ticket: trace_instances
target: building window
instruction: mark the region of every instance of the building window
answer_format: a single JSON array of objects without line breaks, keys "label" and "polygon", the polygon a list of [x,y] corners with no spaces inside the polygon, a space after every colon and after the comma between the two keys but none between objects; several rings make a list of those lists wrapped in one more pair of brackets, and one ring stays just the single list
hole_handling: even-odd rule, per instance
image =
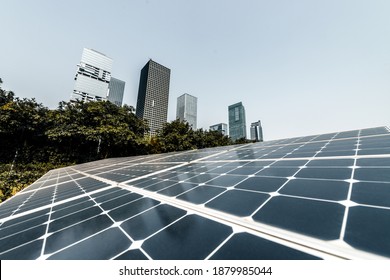
[{"label": "building window", "polygon": [[235,109],[235,121],[239,121],[239,108],[237,107],[233,108]]}]

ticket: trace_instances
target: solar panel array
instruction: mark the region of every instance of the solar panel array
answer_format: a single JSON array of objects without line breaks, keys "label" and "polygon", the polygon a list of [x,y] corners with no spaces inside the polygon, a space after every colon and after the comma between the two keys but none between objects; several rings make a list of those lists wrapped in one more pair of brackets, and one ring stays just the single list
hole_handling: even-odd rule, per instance
[{"label": "solar panel array", "polygon": [[109,159],[53,170],[15,196],[0,205],[0,259],[372,259],[390,258],[390,130],[386,127],[374,128],[265,142],[192,151],[135,157]]}]

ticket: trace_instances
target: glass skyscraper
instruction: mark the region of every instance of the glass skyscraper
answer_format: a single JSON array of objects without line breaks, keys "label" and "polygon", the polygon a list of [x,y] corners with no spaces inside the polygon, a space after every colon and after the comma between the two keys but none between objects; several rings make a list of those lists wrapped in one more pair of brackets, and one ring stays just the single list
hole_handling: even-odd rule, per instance
[{"label": "glass skyscraper", "polygon": [[246,138],[247,134],[246,133],[246,124],[245,113],[245,109],[241,102],[228,106],[229,124],[229,135],[233,141],[242,138]]},{"label": "glass skyscraper", "polygon": [[141,71],[139,87],[136,110],[137,117],[147,120],[150,128],[150,135],[155,135],[157,130],[161,129],[167,121],[169,91],[170,77],[170,69],[157,63],[150,59]]},{"label": "glass skyscraper", "polygon": [[113,77],[111,77],[109,84],[109,89],[107,98],[108,100],[109,101],[120,107],[121,105],[122,107],[124,91],[125,86],[125,82],[120,80]]},{"label": "glass skyscraper", "polygon": [[195,97],[186,93],[177,98],[177,109],[176,118],[180,119],[182,121],[187,121],[191,127],[195,130],[197,129],[197,97]]}]

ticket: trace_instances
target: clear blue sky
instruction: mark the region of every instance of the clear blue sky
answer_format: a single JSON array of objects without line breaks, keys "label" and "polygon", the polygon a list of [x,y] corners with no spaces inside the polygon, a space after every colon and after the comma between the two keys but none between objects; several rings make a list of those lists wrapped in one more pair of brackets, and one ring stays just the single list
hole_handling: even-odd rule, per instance
[{"label": "clear blue sky", "polygon": [[68,101],[73,88],[76,65],[80,60],[83,47],[95,49],[114,59],[112,76],[126,81],[124,102],[135,107],[141,68],[150,58],[172,69],[168,120],[175,119],[177,97],[185,92],[198,97],[198,127],[206,128],[215,123],[228,122],[227,106],[242,101],[246,109],[247,125],[261,119],[266,140],[385,125],[390,125],[390,1],[386,0],[325,0],[321,1],[305,0],[247,0],[239,1],[217,0],[170,0],[54,1],[38,1],[2,0],[0,7],[1,22],[0,75],[4,82],[3,88],[14,91],[19,97],[34,97],[49,108],[55,108],[62,99]]}]

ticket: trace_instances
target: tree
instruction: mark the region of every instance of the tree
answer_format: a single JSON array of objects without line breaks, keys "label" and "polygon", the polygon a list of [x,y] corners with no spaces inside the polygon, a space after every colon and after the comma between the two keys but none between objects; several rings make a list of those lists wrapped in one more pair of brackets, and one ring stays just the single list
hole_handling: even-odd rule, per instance
[{"label": "tree", "polygon": [[212,147],[229,145],[233,144],[230,138],[217,131],[204,131],[203,129],[193,130],[191,126],[186,122],[181,121],[178,119],[176,120],[165,124],[161,130],[160,130],[155,138],[152,137],[150,142],[152,152],[165,152],[180,151],[194,149],[199,149]]},{"label": "tree", "polygon": [[194,132],[191,126],[186,122],[181,121],[178,119],[168,123],[164,124],[163,128],[157,132],[157,141],[160,148],[160,152],[184,151],[185,150],[194,149],[197,147],[193,143],[193,138]]},{"label": "tree", "polygon": [[144,121],[137,118],[132,111],[130,106],[119,107],[107,101],[91,102],[86,102],[78,101],[76,102],[61,102],[57,110],[51,112],[51,117],[53,124],[46,134],[52,143],[57,146],[57,152],[68,156],[67,160],[72,160],[78,162],[83,162],[95,159],[117,156],[126,156],[146,153],[146,141],[144,138],[144,133],[148,128]]},{"label": "tree", "polygon": [[0,94],[0,144],[4,149],[0,149],[0,160],[4,162],[11,160],[16,153],[22,160],[27,162],[35,160],[41,156],[37,148],[45,142],[44,132],[47,127],[47,115],[48,109],[41,104],[36,102],[34,98],[30,99],[24,98],[23,99],[15,98],[13,92],[2,90]]}]

